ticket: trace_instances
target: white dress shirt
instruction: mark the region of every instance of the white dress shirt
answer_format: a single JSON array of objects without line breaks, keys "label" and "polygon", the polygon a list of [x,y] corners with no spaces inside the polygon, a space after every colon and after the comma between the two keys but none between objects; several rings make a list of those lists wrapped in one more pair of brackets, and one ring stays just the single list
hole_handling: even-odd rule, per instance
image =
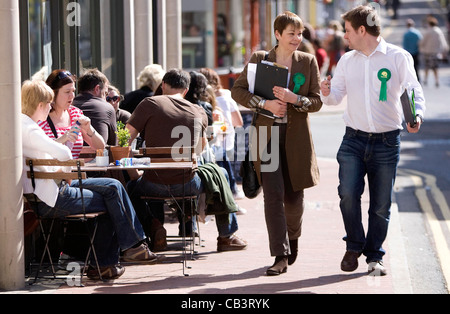
[{"label": "white dress shirt", "polygon": [[[33,189],[31,179],[27,179],[27,172],[30,170],[28,165],[25,163],[26,158],[41,159],[57,159],[61,161],[66,161],[72,159],[72,155],[70,149],[66,146],[56,142],[48,137],[42,129],[28,116],[22,113],[22,141],[24,165],[22,176],[22,182],[24,194],[30,194],[34,193],[39,199],[48,205],[53,207],[56,203],[58,197],[59,189],[54,180],[35,179],[36,187],[37,188]],[[61,167],[36,167],[36,170],[57,171]]]},{"label": "white dress shirt", "polygon": [[[415,94],[416,114],[425,115],[425,100],[422,88],[417,79],[411,55],[404,49],[388,43],[382,38],[379,44],[373,53],[369,57],[356,50],[346,53],[340,60],[335,70],[335,74],[331,81],[331,94],[326,97],[321,95],[322,102],[327,105],[339,105],[347,95],[347,105],[344,115],[344,121],[348,127],[370,133],[382,133],[402,129],[403,113],[400,98],[405,89],[414,89]],[[382,82],[378,79],[378,72],[384,68],[389,69],[392,75],[387,84],[387,102],[379,101]]]}]

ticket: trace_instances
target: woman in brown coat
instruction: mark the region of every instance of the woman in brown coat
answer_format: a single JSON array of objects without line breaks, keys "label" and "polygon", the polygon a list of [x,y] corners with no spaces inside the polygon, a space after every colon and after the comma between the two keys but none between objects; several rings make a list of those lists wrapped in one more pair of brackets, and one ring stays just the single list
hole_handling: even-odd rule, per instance
[{"label": "woman in brown coat", "polygon": [[304,208],[304,189],[317,185],[319,180],[319,173],[309,123],[308,113],[320,111],[322,104],[320,97],[320,77],[317,62],[314,56],[296,50],[302,41],[303,23],[298,16],[290,12],[286,12],[277,17],[274,24],[275,35],[279,44],[267,54],[264,50],[254,53],[250,59],[250,63],[258,63],[265,59],[287,67],[290,73],[289,88],[274,87],[275,100],[267,100],[249,92],[249,84],[247,78],[248,64],[232,88],[232,95],[236,102],[253,110],[264,109],[281,118],[273,119],[263,115],[257,115],[256,122],[256,130],[250,142],[257,145],[250,145],[253,155],[254,164],[263,188],[265,207],[265,214],[269,237],[271,255],[276,257],[274,265],[267,270],[267,275],[278,275],[287,271],[287,264],[292,265],[296,261],[298,246],[298,239],[301,235],[302,219]]}]

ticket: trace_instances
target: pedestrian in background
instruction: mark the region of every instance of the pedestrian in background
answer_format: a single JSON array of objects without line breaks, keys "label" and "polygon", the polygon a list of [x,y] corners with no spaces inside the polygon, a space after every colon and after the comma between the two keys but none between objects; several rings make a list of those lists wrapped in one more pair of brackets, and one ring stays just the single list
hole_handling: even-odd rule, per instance
[{"label": "pedestrian in background", "polygon": [[[322,104],[320,97],[320,82],[319,69],[314,55],[302,52],[297,50],[302,40],[303,22],[298,16],[290,12],[285,12],[277,17],[274,23],[274,31],[278,44],[270,52],[258,51],[251,56],[250,63],[258,63],[265,59],[287,67],[291,75],[289,88],[276,86],[273,90],[276,100],[268,100],[249,92],[249,84],[247,78],[248,64],[232,88],[232,96],[237,103],[254,110],[262,108],[281,118],[274,119],[258,114],[255,123],[257,138],[261,147],[256,151],[272,156],[271,160],[262,162],[263,155],[256,154],[257,160],[253,162],[263,189],[265,215],[269,238],[269,242],[271,255],[276,257],[274,264],[265,272],[270,276],[279,275],[287,271],[287,267],[295,262],[298,252],[298,240],[301,236],[304,205],[304,190],[318,184],[319,174],[309,123],[308,113],[320,111]],[[268,128],[273,131],[272,137],[264,142],[263,131]],[[279,130],[279,137],[274,136],[278,134],[274,130]],[[273,157],[278,153],[279,158]]]},{"label": "pedestrian in background", "polygon": [[[338,105],[347,95],[347,107],[343,117],[347,127],[345,135],[337,156],[339,164],[339,186],[340,206],[347,235],[343,238],[346,242],[346,252],[341,264],[342,271],[355,271],[358,267],[358,259],[363,253],[369,266],[368,272],[385,276],[387,272],[383,264],[384,249],[382,245],[386,238],[389,224],[393,189],[400,152],[400,131],[402,127],[402,117],[400,97],[407,86],[414,87],[417,118],[416,126],[407,125],[408,132],[417,133],[421,126],[425,109],[425,99],[414,69],[411,55],[401,48],[387,43],[381,36],[380,18],[375,10],[369,6],[359,6],[343,15],[346,33],[345,38],[352,50],[343,56],[337,66],[333,79],[329,78],[321,83],[322,101],[327,105]],[[361,197],[364,190],[366,174],[368,180],[370,195],[369,220],[366,236],[361,219]],[[369,16],[375,22],[373,26],[368,25]]]},{"label": "pedestrian in background", "polygon": [[428,75],[430,70],[432,70],[434,74],[435,80],[435,86],[439,88],[439,75],[438,70],[440,61],[446,59],[448,54],[449,48],[448,44],[442,31],[438,26],[438,20],[432,16],[427,17],[427,23],[428,27],[424,35],[420,45],[420,52],[424,55],[425,63],[425,73],[424,84],[427,85],[428,81]]},{"label": "pedestrian in background", "polygon": [[329,62],[328,66],[327,75],[332,75],[333,71],[341,57],[345,52],[345,45],[343,27],[339,21],[334,20],[329,22],[328,29],[328,35],[324,42],[324,46],[327,52],[329,58]]},{"label": "pedestrian in background", "polygon": [[403,37],[403,48],[411,54],[413,58],[414,62],[414,68],[415,68],[418,80],[420,81],[419,71],[420,59],[420,50],[419,50],[421,39],[422,41],[423,37],[421,33],[415,26],[415,22],[411,19],[407,19],[406,23],[408,28]]}]

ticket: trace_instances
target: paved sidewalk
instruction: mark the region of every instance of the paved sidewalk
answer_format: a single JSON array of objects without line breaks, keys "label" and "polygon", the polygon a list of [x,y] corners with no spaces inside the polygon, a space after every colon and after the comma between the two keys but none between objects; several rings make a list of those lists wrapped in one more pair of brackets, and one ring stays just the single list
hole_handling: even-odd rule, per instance
[{"label": "paved sidewalk", "polygon": [[[345,273],[340,270],[340,262],[345,250],[345,243],[341,240],[344,234],[337,193],[337,176],[338,166],[336,161],[320,159],[319,163],[321,171],[321,185],[306,191],[307,208],[304,217],[304,227],[299,246],[300,253],[298,261],[288,268],[287,273],[277,277],[269,277],[265,275],[265,270],[272,265],[274,259],[269,254],[267,234],[263,212],[263,198],[261,194],[257,199],[237,201],[240,205],[248,210],[248,214],[238,216],[240,230],[237,235],[248,241],[249,245],[246,251],[217,253],[216,248],[217,231],[214,221],[200,225],[202,238],[205,240],[204,247],[197,247],[198,255],[194,261],[189,261],[188,277],[183,276],[179,255],[167,256],[166,262],[156,265],[141,265],[127,266],[125,274],[117,280],[103,283],[85,280],[86,287],[80,288],[43,281],[27,289],[31,292],[58,294],[234,294],[354,294],[402,293],[410,291],[408,280],[403,274],[397,275],[391,266],[391,254],[396,254],[389,247],[389,240],[385,247],[388,252],[385,257],[385,263],[389,273],[387,277],[367,277],[367,265],[361,256],[359,269],[352,273]],[[363,212],[367,212],[367,195],[363,195]],[[169,234],[177,228],[177,224],[171,224],[167,226]],[[396,258],[397,264],[395,269],[401,269],[401,258]],[[393,215],[392,230],[396,230],[395,214]]]}]

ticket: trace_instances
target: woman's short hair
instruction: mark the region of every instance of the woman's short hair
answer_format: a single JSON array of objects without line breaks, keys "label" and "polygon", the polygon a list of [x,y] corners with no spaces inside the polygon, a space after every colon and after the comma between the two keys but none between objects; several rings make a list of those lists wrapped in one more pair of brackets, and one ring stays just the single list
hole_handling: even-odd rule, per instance
[{"label": "woman's short hair", "polygon": [[147,86],[153,91],[155,91],[161,83],[164,76],[165,72],[161,66],[161,65],[157,64],[153,64],[147,66],[142,70],[137,79],[139,88],[141,88],[145,86]]},{"label": "woman's short hair", "polygon": [[75,83],[77,79],[75,75],[74,75],[68,71],[63,69],[57,69],[59,70],[54,70],[48,77],[46,81],[47,85],[54,91],[55,97],[56,98],[58,94],[60,89],[64,86],[68,84]]},{"label": "woman's short hair", "polygon": [[353,29],[357,30],[359,27],[364,26],[366,30],[370,35],[378,37],[381,33],[381,24],[380,17],[375,8],[371,6],[360,5],[349,11],[342,16],[343,20],[350,22]]},{"label": "woman's short hair", "polygon": [[281,35],[283,32],[289,25],[293,25],[296,29],[304,30],[304,24],[301,18],[295,14],[289,11],[285,11],[285,12],[277,16],[274,23],[274,31],[278,31]]},{"label": "woman's short hair", "polygon": [[45,82],[41,80],[37,80],[33,81],[29,80],[24,82],[22,86],[21,95],[21,101],[22,113],[31,116],[35,113],[37,108],[40,103],[48,103],[53,101],[54,95],[53,91]]}]

